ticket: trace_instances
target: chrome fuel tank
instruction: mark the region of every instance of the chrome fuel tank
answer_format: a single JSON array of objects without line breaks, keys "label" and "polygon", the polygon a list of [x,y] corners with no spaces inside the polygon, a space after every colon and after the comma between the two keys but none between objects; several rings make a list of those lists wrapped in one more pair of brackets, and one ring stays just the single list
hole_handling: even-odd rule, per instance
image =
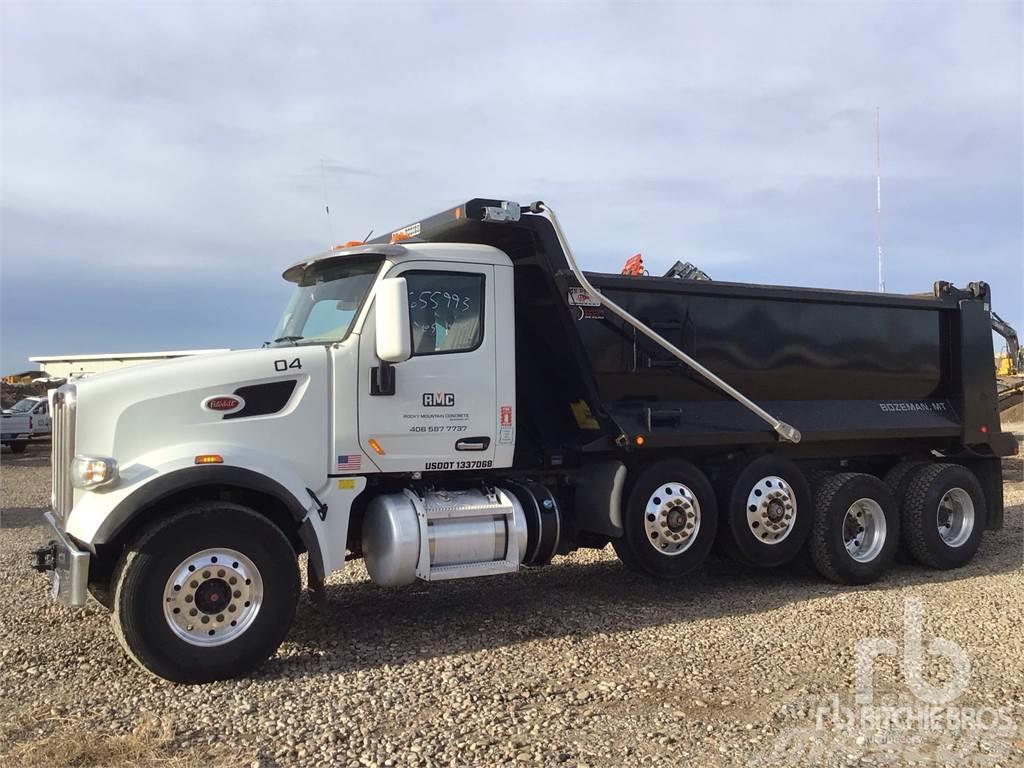
[{"label": "chrome fuel tank", "polygon": [[383,586],[395,586],[412,583],[416,578],[434,580],[509,572],[516,571],[527,549],[527,526],[522,506],[513,494],[496,487],[489,493],[476,489],[451,491],[437,490],[420,495],[408,489],[401,493],[381,495],[370,501],[363,524],[362,545],[366,566],[372,581]]}]

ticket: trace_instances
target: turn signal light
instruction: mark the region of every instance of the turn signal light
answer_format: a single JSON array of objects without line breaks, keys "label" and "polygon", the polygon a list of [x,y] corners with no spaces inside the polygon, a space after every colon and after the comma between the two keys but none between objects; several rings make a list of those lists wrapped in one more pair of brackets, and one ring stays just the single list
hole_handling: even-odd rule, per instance
[{"label": "turn signal light", "polygon": [[643,446],[645,442],[645,438],[641,435],[637,435],[634,439],[635,444],[639,447]]},{"label": "turn signal light", "polygon": [[195,465],[214,464],[223,464],[223,456],[216,454],[204,454],[195,456]]},{"label": "turn signal light", "polygon": [[376,440],[371,438],[367,441],[372,450],[378,455],[384,455],[384,450]]}]

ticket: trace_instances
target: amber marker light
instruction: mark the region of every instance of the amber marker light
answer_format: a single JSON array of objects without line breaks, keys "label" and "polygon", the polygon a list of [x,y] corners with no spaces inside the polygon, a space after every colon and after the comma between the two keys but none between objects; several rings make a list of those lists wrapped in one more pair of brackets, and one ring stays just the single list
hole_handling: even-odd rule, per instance
[{"label": "amber marker light", "polygon": [[195,465],[216,464],[223,464],[223,456],[216,454],[204,454],[195,456]]},{"label": "amber marker light", "polygon": [[645,438],[641,435],[637,435],[634,439],[635,445],[639,447],[643,446],[645,442]]},{"label": "amber marker light", "polygon": [[385,452],[378,442],[372,438],[367,441],[372,450],[378,455],[384,455]]}]

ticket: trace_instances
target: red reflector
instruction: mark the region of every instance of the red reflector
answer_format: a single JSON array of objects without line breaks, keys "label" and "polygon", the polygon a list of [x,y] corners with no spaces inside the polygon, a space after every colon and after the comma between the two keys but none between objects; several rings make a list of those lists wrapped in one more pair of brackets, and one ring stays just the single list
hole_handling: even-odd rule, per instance
[{"label": "red reflector", "polygon": [[982,433],[986,433],[989,431],[988,430],[987,426],[982,426],[981,425],[980,430]]}]

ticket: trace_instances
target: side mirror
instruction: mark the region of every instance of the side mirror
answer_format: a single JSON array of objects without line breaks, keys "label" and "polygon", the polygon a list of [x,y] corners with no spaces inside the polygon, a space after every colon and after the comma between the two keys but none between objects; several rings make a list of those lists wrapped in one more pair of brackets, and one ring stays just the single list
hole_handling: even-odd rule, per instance
[{"label": "side mirror", "polygon": [[376,354],[381,361],[387,363],[399,363],[408,360],[412,355],[412,337],[407,282],[404,277],[382,279],[378,284],[376,290]]}]

